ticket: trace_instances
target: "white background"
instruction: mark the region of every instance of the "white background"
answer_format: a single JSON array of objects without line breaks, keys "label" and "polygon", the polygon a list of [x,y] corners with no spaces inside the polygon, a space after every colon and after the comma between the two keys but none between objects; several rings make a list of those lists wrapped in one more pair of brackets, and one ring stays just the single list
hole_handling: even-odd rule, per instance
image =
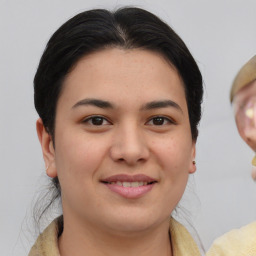
[{"label": "white background", "polygon": [[35,124],[37,117],[33,104],[33,78],[40,57],[47,41],[52,33],[65,21],[81,11],[93,8],[106,8],[111,9],[125,5],[131,4],[148,9],[158,15],[175,29],[188,46],[199,65],[204,78],[205,94],[203,108],[203,115],[197,147],[197,171],[185,196],[184,205],[207,250],[214,238],[231,229],[239,227],[254,220],[256,216],[256,184],[250,179],[250,162],[253,156],[251,151],[242,141],[238,135],[233,119],[231,106],[229,102],[229,89],[236,72],[251,57],[256,54],[256,0],[217,0],[213,1],[199,0],[159,0],[155,1],[143,0],[139,1],[103,0],[22,0],[0,0],[0,146],[0,168],[1,172],[0,187],[0,249],[1,255],[8,256],[14,255],[25,256],[34,240],[30,218],[31,203],[35,194],[41,187],[44,174],[44,164],[42,160],[41,151],[36,135]]}]

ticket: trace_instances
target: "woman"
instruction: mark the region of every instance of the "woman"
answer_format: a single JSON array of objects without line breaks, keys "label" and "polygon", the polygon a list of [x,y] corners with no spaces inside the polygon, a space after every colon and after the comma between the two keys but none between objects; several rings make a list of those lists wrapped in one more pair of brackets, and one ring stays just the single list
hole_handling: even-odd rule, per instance
[{"label": "woman", "polygon": [[[254,56],[241,68],[236,77],[231,88],[230,96],[230,100],[234,107],[235,119],[238,130],[241,137],[254,152],[256,151],[256,56]],[[256,222],[253,222],[242,228],[233,230],[219,238],[215,241],[206,256],[252,256],[256,255]],[[252,161],[252,178],[256,181],[256,157],[254,157]]]},{"label": "woman", "polygon": [[63,216],[54,221],[40,236],[31,250],[29,256],[40,255],[114,255],[200,255],[198,248],[187,230],[170,216],[183,195],[189,174],[196,172],[195,160],[195,145],[198,133],[197,126],[201,117],[202,79],[199,69],[184,43],[172,29],[151,13],[137,8],[123,8],[112,13],[106,10],[93,10],[81,13],[69,20],[56,31],[49,41],[42,57],[34,80],[35,98],[35,107],[40,117],[37,122],[37,130],[42,149],[47,175],[52,178],[62,202]]}]

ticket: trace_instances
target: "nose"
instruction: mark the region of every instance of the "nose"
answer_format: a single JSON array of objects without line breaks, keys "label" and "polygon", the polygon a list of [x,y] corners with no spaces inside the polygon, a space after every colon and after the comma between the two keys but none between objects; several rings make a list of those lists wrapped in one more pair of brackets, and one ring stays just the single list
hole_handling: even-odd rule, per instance
[{"label": "nose", "polygon": [[116,162],[123,162],[129,165],[134,165],[140,162],[145,162],[149,157],[150,152],[148,147],[146,138],[143,135],[143,131],[135,125],[129,125],[118,129],[113,136],[113,140],[110,151],[110,157]]}]

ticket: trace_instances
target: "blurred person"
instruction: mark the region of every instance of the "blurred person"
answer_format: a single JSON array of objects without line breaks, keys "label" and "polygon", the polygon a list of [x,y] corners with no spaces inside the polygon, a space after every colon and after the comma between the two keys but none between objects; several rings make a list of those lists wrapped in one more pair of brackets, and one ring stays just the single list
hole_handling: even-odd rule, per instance
[{"label": "blurred person", "polygon": [[[254,152],[256,151],[256,56],[254,56],[242,67],[235,78],[231,88],[230,96],[230,100],[233,106],[235,119],[238,131],[241,137]],[[256,222],[254,222],[240,229],[232,230],[221,237],[216,239],[209,251],[208,250],[207,256],[256,256]],[[252,164],[252,178],[256,181],[256,156],[253,157]]]}]

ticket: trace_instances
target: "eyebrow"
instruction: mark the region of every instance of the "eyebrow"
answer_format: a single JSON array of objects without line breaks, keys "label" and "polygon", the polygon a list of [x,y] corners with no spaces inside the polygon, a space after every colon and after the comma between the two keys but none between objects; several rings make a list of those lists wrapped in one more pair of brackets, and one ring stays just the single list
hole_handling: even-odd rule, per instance
[{"label": "eyebrow", "polygon": [[[107,101],[103,100],[90,98],[86,98],[77,102],[76,104],[72,106],[72,109],[76,108],[80,106],[84,106],[89,105],[98,107],[104,109],[108,108],[110,109],[114,109],[114,105],[111,103]],[[149,110],[161,108],[173,107],[183,113],[183,112],[180,106],[175,102],[171,100],[158,100],[160,101],[155,101],[149,102],[142,106],[141,109],[142,110]]]},{"label": "eyebrow", "polygon": [[175,102],[171,100],[161,100],[159,101],[154,101],[147,103],[143,106],[142,105],[142,110],[149,110],[161,108],[173,107],[177,109],[178,110],[183,113],[182,108]]},{"label": "eyebrow", "polygon": [[84,99],[80,101],[79,101],[74,105],[73,105],[72,109],[76,108],[80,106],[90,105],[98,107],[103,109],[108,108],[109,108],[113,109],[114,107],[110,102],[98,99],[93,99],[87,98],[89,99]]}]

